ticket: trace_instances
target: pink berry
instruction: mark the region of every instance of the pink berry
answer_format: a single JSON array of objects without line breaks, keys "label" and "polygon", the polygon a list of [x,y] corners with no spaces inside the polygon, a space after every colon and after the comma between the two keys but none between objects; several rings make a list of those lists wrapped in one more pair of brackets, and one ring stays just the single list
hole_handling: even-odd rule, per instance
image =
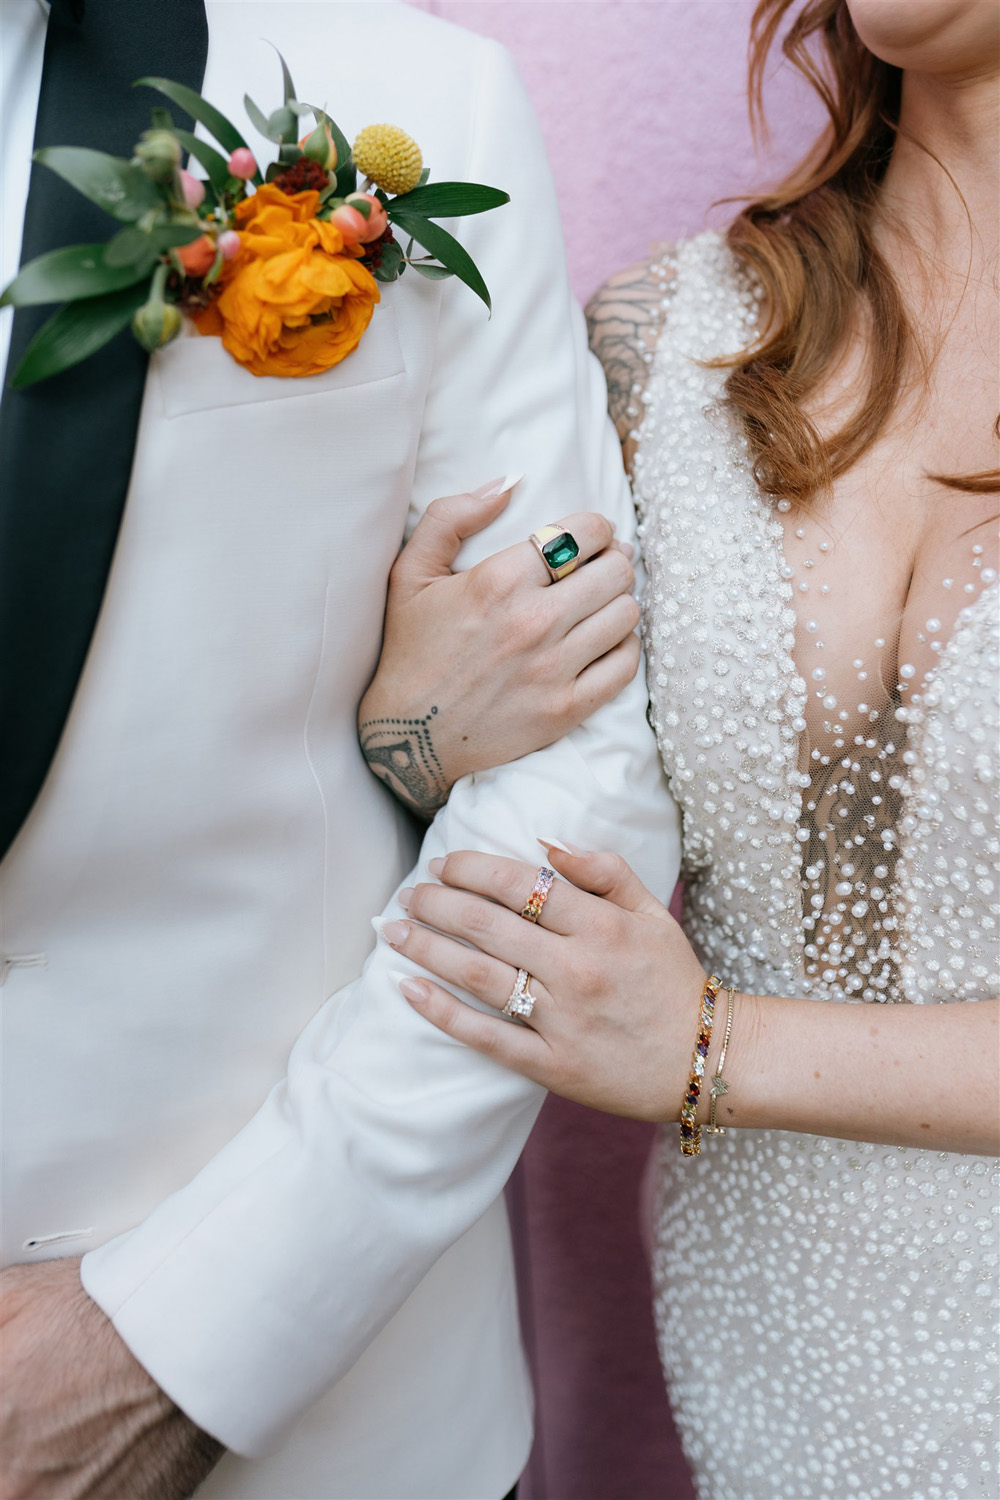
[{"label": "pink berry", "polygon": [[228,161],[228,169],[233,177],[246,180],[254,176],[257,171],[257,164],[252,152],[247,147],[240,147],[233,152]]},{"label": "pink berry", "polygon": [[197,209],[205,199],[205,190],[204,183],[186,170],[182,169],[179,174],[184,201],[188,208]]},{"label": "pink berry", "polygon": [[218,235],[217,246],[225,261],[233,260],[240,250],[241,243],[239,234],[233,230],[227,230]]},{"label": "pink berry", "polygon": [[368,222],[361,213],[346,204],[337,208],[330,216],[330,222],[340,230],[346,244],[353,247],[362,241],[368,228]]},{"label": "pink berry", "polygon": [[388,219],[386,211],[375,195],[370,193],[357,193],[349,195],[346,205],[351,206],[359,200],[365,201],[369,206],[370,212],[360,237],[361,243],[369,243],[381,237],[388,226]]}]

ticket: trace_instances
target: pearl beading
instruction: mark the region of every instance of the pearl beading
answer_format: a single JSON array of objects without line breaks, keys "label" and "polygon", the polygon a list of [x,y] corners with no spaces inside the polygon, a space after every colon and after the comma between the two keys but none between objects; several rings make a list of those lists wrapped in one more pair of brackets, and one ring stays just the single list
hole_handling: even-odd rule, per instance
[{"label": "pearl beading", "polygon": [[[973,547],[969,579],[944,578],[944,596],[966,598],[946,643],[935,612],[923,630],[937,660],[922,681],[907,661],[885,677],[886,703],[874,698],[892,643],[880,638],[851,661],[860,702],[846,709],[830,684],[837,657],[823,643],[831,548],[754,485],[747,448],[720,400],[725,374],[696,362],[746,346],[758,314],[756,290],[736,269],[722,237],[709,233],[680,246],[661,268],[667,317],[644,395],[635,473],[648,585],[643,609],[653,725],[683,821],[686,928],[702,963],[744,990],[852,1003],[970,1001],[997,993],[1000,733],[996,572]],[[680,1163],[669,1129],[660,1149],[654,1273],[659,1340],[678,1422],[702,1500],[995,1497],[999,1449],[996,1425],[997,1168],[987,1159],[774,1132],[730,1132],[708,1155]],[[713,1338],[704,1338],[706,1306],[712,1309]]]}]

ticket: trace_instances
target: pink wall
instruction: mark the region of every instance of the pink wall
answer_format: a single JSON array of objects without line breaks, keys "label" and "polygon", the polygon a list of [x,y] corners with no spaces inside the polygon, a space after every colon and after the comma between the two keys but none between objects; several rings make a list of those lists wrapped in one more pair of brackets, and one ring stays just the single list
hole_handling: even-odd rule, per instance
[{"label": "pink wall", "polygon": [[[767,180],[802,152],[815,134],[819,117],[802,85],[781,68],[769,93],[773,147],[757,160],[746,123],[746,44],[754,0],[413,0],[427,11],[504,42],[516,60],[543,125],[561,203],[574,290],[583,301],[610,272],[643,255],[653,242],[695,232],[706,223],[713,200]],[[724,208],[711,221],[725,222]]]},{"label": "pink wall", "polygon": [[[807,148],[822,121],[806,90],[780,68],[770,84],[771,148],[758,160],[746,125],[746,41],[754,0],[412,0],[426,10],[504,42],[517,61],[542,123],[558,189],[574,290],[584,301],[609,273],[644,255],[652,244],[725,222],[728,210],[710,208],[715,199],[770,181]],[[522,1500],[690,1500],[692,1492],[667,1406],[653,1342],[646,1266],[639,1228],[639,1184],[651,1137],[647,1128],[549,1100],[511,1186],[519,1242],[521,1294],[538,1398],[537,1440],[522,1486]]]}]

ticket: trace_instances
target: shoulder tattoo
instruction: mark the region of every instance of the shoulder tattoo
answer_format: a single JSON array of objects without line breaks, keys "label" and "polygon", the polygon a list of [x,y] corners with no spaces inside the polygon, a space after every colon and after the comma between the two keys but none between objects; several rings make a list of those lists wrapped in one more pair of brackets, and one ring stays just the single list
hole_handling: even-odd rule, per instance
[{"label": "shoulder tattoo", "polygon": [[618,432],[628,465],[634,453],[634,433],[640,418],[642,396],[665,317],[665,305],[672,277],[672,264],[666,256],[659,255],[618,273],[602,286],[587,305],[586,314],[590,346],[604,368],[608,391],[609,412]]}]

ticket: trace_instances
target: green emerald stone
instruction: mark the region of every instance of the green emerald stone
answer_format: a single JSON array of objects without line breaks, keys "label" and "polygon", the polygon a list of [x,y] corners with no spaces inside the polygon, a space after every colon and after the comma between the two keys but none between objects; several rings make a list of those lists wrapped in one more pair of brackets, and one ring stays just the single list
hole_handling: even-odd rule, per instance
[{"label": "green emerald stone", "polygon": [[573,537],[569,534],[564,532],[544,544],[542,551],[547,564],[552,570],[557,570],[578,557],[579,553],[579,548]]}]

